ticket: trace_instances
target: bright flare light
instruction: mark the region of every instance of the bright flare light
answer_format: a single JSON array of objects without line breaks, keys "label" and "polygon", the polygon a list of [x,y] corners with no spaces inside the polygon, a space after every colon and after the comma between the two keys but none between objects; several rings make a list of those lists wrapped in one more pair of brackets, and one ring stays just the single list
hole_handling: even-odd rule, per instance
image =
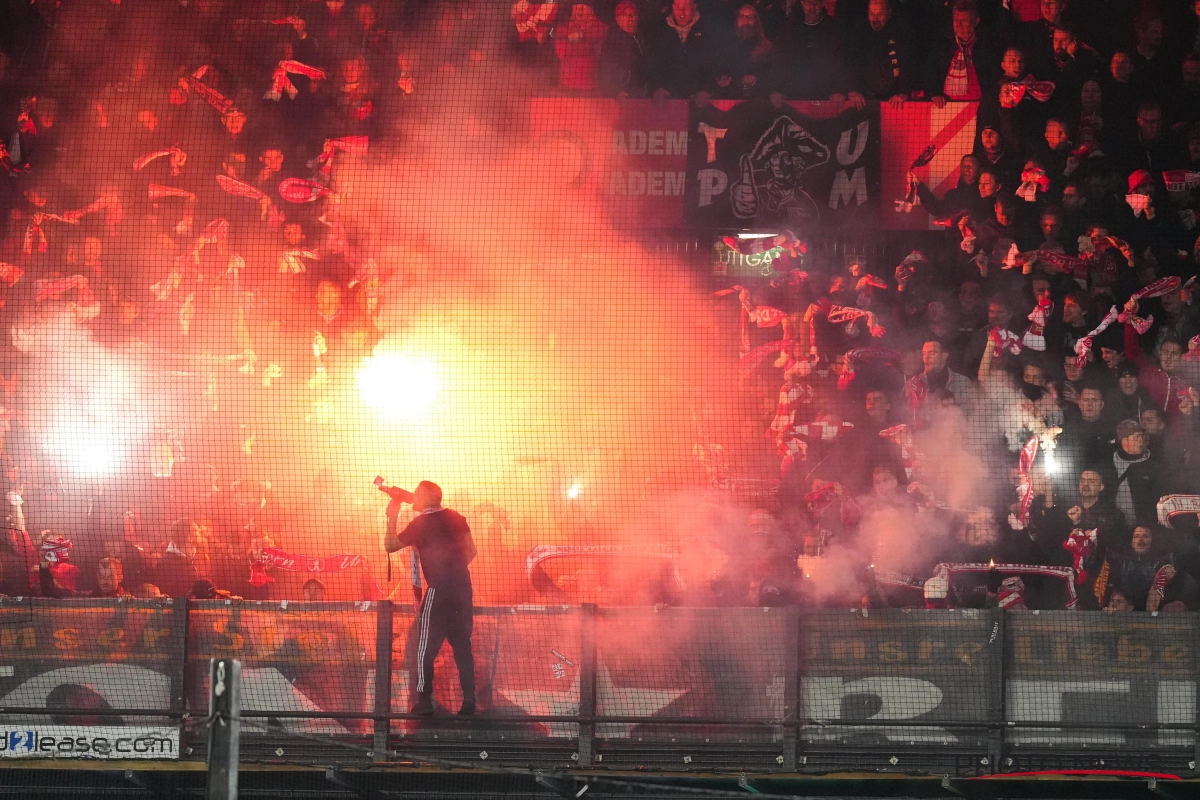
[{"label": "bright flare light", "polygon": [[121,453],[116,432],[109,430],[100,430],[99,427],[67,424],[60,427],[51,438],[49,449],[57,455],[73,474],[84,476],[101,476],[111,474],[117,470],[121,461]]},{"label": "bright flare light", "polygon": [[1044,456],[1044,469],[1047,474],[1056,474],[1058,471],[1058,465],[1052,450],[1046,450]]},{"label": "bright flare light", "polygon": [[440,380],[436,363],[431,359],[396,353],[382,352],[365,359],[357,375],[357,383],[361,399],[367,405],[389,418],[411,421],[426,416],[432,408],[440,389]]},{"label": "bright flare light", "polygon": [[582,485],[577,482],[570,486],[570,487],[567,491],[567,497],[572,500],[578,499],[582,490]]}]

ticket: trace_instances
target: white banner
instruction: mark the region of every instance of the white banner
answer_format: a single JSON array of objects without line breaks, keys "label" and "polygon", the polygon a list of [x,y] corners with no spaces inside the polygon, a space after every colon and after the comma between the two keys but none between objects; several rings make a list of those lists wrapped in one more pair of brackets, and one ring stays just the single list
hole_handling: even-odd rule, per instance
[{"label": "white banner", "polygon": [[178,759],[180,734],[177,727],[35,725],[23,726],[4,724],[0,726],[0,758],[78,758],[101,759]]}]

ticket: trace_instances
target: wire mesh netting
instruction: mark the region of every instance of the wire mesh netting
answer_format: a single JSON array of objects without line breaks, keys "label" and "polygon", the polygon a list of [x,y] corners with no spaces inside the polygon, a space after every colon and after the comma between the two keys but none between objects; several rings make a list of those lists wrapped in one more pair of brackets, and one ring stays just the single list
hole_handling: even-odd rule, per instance
[{"label": "wire mesh netting", "polygon": [[241,660],[246,759],[332,763],[416,760],[586,767],[1003,769],[1030,754],[1139,752],[1180,764],[1196,742],[1195,616],[1200,607],[1200,318],[1194,302],[1200,169],[1200,5],[1146,3],[1094,14],[1082,4],[833,0],[475,0],[15,0],[0,7],[0,758],[205,758],[210,658]]}]

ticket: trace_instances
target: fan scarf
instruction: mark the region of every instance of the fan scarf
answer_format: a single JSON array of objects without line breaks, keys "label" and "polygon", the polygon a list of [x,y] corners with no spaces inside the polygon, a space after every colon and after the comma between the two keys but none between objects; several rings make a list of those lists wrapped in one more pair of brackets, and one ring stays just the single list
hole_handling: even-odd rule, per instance
[{"label": "fan scarf", "polygon": [[1075,363],[1080,370],[1086,366],[1087,356],[1091,350],[1094,338],[1105,330],[1118,319],[1118,312],[1116,306],[1112,306],[1098,326],[1076,342],[1075,347],[1076,356]]},{"label": "fan scarf", "polygon": [[1038,102],[1043,103],[1048,102],[1056,88],[1055,82],[1047,81],[1037,81],[1031,75],[1018,82],[1007,82],[1001,84],[999,97],[1001,106],[1006,109],[1014,108],[1028,95]]},{"label": "fan scarf", "polygon": [[170,156],[169,162],[172,176],[179,176],[182,167],[186,162],[187,154],[176,145],[170,148],[154,151],[136,159],[133,165],[134,171],[140,171],[159,158]]},{"label": "fan scarf", "polygon": [[1034,497],[1034,491],[1030,473],[1037,454],[1039,441],[1037,436],[1032,436],[1022,448],[1019,459],[1018,466],[1019,483],[1017,489],[1019,505],[1016,517],[1018,522],[1023,526],[1028,520],[1029,513]]},{"label": "fan scarf", "polygon": [[713,293],[713,297],[722,297],[736,292],[740,298],[741,308],[739,319],[739,358],[746,358],[750,353],[750,340],[748,326],[748,322],[753,320],[759,328],[773,327],[781,324],[788,317],[785,312],[770,306],[752,306],[750,302],[749,290],[739,284]]},{"label": "fan scarf", "polygon": [[1175,516],[1190,514],[1200,514],[1200,495],[1172,494],[1161,498],[1157,505],[1157,513],[1159,524],[1168,525]]},{"label": "fan scarf", "polygon": [[1162,172],[1162,177],[1168,192],[1183,191],[1189,191],[1200,187],[1200,172],[1180,169],[1181,170],[1170,170]]},{"label": "fan scarf", "polygon": [[1044,327],[1050,315],[1053,311],[1053,304],[1049,297],[1044,297],[1039,300],[1037,305],[1029,315],[1030,326],[1023,336],[1021,341],[1024,346],[1034,351],[1046,351],[1046,341],[1044,337]]},{"label": "fan scarf", "polygon": [[1077,583],[1083,584],[1088,581],[1089,576],[1084,567],[1087,558],[1091,556],[1097,546],[1098,540],[1098,529],[1092,529],[1087,531],[1077,528],[1072,530],[1068,537],[1063,543],[1063,548],[1072,554]]},{"label": "fan scarf", "polygon": [[262,96],[264,100],[279,101],[283,92],[286,92],[291,99],[295,99],[299,92],[288,76],[292,74],[304,75],[314,81],[326,79],[326,72],[322,69],[306,65],[298,61],[292,60],[281,60],[273,71],[271,88]]}]

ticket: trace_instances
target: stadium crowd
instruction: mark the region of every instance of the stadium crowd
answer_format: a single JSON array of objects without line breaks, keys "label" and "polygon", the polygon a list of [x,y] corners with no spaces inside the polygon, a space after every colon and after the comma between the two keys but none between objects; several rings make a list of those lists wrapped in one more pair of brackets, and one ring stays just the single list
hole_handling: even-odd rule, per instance
[{"label": "stadium crowd", "polygon": [[[864,0],[483,3],[285,2],[34,0],[0,40],[3,235],[0,239],[5,427],[6,535],[0,539],[0,595],[324,598],[329,575],[360,569],[344,600],[378,596],[370,568],[306,558],[329,574],[281,584],[295,558],[275,544],[286,519],[265,483],[237,472],[210,476],[201,457],[182,458],[182,436],[163,420],[152,472],[175,483],[117,501],[98,496],[91,534],[57,529],[34,489],[53,483],[26,437],[40,405],[20,384],[44,314],[68,312],[103,344],[145,343],[156,352],[230,355],[262,404],[273,384],[319,388],[378,341],[379,287],[393,276],[370,257],[373,232],[339,216],[339,165],[385,155],[410,119],[499,63],[518,69],[544,93],[622,98],[825,100],[843,104],[978,101],[976,150],[962,159],[959,184],[940,198],[912,175],[904,208],[925,210],[945,224],[897,267],[857,256],[835,264],[817,259],[740,292],[746,317],[783,328],[770,364],[750,350],[746,388],[781,473],[772,504],[752,514],[744,545],[713,556],[701,589],[662,584],[639,596],[648,601],[736,604],[971,605],[1169,610],[1200,609],[1200,557],[1190,496],[1200,494],[1200,318],[1191,296],[1200,256],[1200,3],[1114,1],[1101,14],[1079,2]],[[363,553],[378,552],[378,525],[364,509],[337,507],[342,494],[325,474],[311,492],[320,514],[375,538],[340,541]],[[187,441],[253,450],[253,439],[218,409],[215,385],[203,394],[213,411]],[[696,446],[714,484],[731,486],[715,446]],[[997,569],[951,571],[936,565],[990,563]],[[475,511],[495,527],[505,515],[495,508]]]}]

